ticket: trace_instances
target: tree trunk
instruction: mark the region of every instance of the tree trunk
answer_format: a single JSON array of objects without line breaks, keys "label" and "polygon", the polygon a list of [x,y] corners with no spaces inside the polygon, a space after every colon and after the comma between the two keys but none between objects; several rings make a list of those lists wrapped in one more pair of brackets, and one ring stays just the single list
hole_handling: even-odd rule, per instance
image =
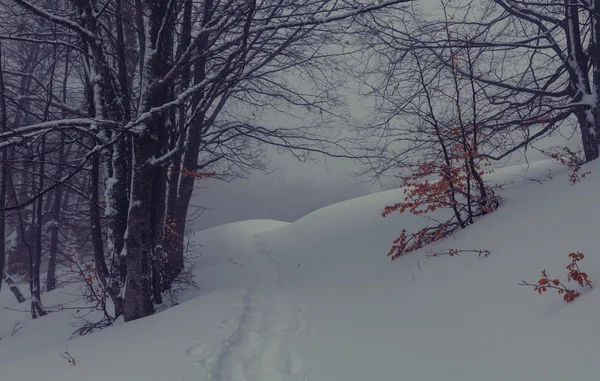
[{"label": "tree trunk", "polygon": [[[23,275],[27,273],[28,254],[28,250],[26,242],[28,238],[22,234],[25,232],[31,232],[28,229],[22,230],[19,223],[15,224],[16,244],[8,252],[5,271],[10,275]],[[33,71],[38,63],[39,47],[35,47],[30,53],[24,63],[22,71],[31,75],[22,76],[19,87],[20,91],[19,95],[25,96],[30,93],[33,79]],[[30,169],[26,163],[24,163],[20,181],[14,181],[8,174],[11,185],[15,205],[25,202],[28,198],[28,188],[32,183],[28,174]],[[16,113],[13,121],[14,125],[19,125],[24,122],[27,123],[30,110],[30,102],[24,98],[19,101],[19,109],[23,111]],[[18,218],[28,220],[31,216],[29,213],[30,209],[26,208]],[[14,146],[8,156],[11,157],[14,152]],[[17,188],[15,182],[19,184],[20,192],[17,192]],[[13,174],[18,175],[16,170]],[[10,173],[10,169],[6,173]]]},{"label": "tree trunk", "polygon": [[94,155],[91,160],[92,164],[92,168],[90,174],[90,180],[89,191],[90,195],[89,199],[90,215],[90,221],[92,241],[92,245],[94,249],[94,258],[97,274],[101,283],[106,287],[106,280],[110,275],[106,262],[104,252],[104,248],[102,234],[102,226],[100,213],[99,188],[100,166],[99,155]]},{"label": "tree trunk", "polygon": [[[130,179],[129,168],[131,157],[127,144],[127,139],[117,139],[110,150],[104,150],[105,214],[107,221],[107,245],[108,257],[111,264],[110,285],[110,292],[111,298],[122,295],[127,270],[124,256],[125,236],[129,206],[128,194]],[[125,118],[123,99],[118,82],[114,78],[108,58],[101,41],[87,41],[87,47],[90,53],[90,66],[93,73],[89,80],[93,93],[88,92],[89,107],[97,119],[123,122]],[[101,36],[102,30],[90,2],[79,0],[78,5],[83,16],[83,25],[94,35]],[[107,142],[112,138],[110,130],[103,130],[103,141]],[[114,303],[118,313],[120,301],[117,297]],[[96,272],[103,273],[100,267]]]},{"label": "tree trunk", "polygon": [[[58,186],[55,192],[51,214],[54,225],[51,227],[50,234],[50,242],[47,273],[46,282],[46,291],[53,291],[56,287],[56,268],[58,248],[58,237],[60,216],[63,198],[62,197],[63,190],[61,186]],[[61,145],[60,151],[63,151],[63,146]],[[58,155],[62,157],[61,153]]]},{"label": "tree trunk", "polygon": [[592,69],[592,91],[594,102],[592,113],[595,122],[593,127],[594,131],[593,137],[595,141],[595,148],[589,150],[589,160],[588,157],[588,152],[586,152],[586,157],[587,161],[595,159],[600,156],[600,12],[600,4],[597,2],[593,2],[590,17],[591,21],[592,37],[590,43],[588,54]]},{"label": "tree trunk", "polygon": [[598,138],[599,125],[600,118],[597,118],[599,108],[592,109],[581,107],[579,107],[575,112],[579,124],[582,140],[584,153],[586,162],[594,160],[598,158],[600,153],[600,142]]},{"label": "tree trunk", "polygon": [[[5,210],[6,204],[7,179],[8,173],[8,148],[2,148],[1,158],[2,162],[1,167],[0,192],[0,219],[0,276],[4,277],[6,253],[5,243],[6,239],[6,214]],[[0,43],[0,127],[2,132],[8,131],[4,80],[2,62],[2,47]],[[1,290],[2,282],[0,279],[0,292]]]},{"label": "tree trunk", "polygon": [[[148,118],[144,124],[144,131],[133,136],[133,152],[131,192],[127,237],[125,243],[125,249],[127,260],[127,280],[124,305],[125,322],[148,316],[154,312],[153,299],[160,303],[160,262],[162,258],[162,240],[164,229],[164,216],[166,197],[166,169],[153,163],[153,159],[167,152],[168,144],[167,124],[168,113],[164,112]],[[148,0],[144,3],[144,9],[147,35],[146,40],[146,55],[143,67],[143,85],[144,91],[141,111],[145,112],[164,103],[168,99],[169,88],[155,81],[167,72],[170,63],[172,44],[173,23],[168,21],[165,27],[161,21],[171,19],[173,8],[172,2],[167,0],[154,1]],[[163,34],[159,40],[159,33]]]},{"label": "tree trunk", "polygon": [[[180,175],[183,152],[181,149],[173,158],[168,182],[166,220],[164,246],[165,244],[166,257],[163,267],[163,290],[170,289],[172,282],[179,274],[184,266],[183,241],[184,237],[177,225],[181,218],[177,218],[178,212],[178,202],[180,186]],[[191,43],[192,21],[191,22],[193,4],[191,0],[186,0],[184,4],[181,37],[181,44],[179,48],[178,56],[182,54],[188,48]],[[178,125],[177,133],[172,136],[170,149],[174,149],[176,145],[181,143],[185,137],[187,120],[186,109],[185,103],[178,108],[178,117],[177,121]],[[190,68],[186,65],[181,73],[180,92],[183,92],[189,85],[191,78]]]},{"label": "tree trunk", "polygon": [[[53,226],[50,235],[50,246],[46,282],[46,290],[49,291],[56,289],[56,268],[58,249],[58,238],[59,228],[58,228],[63,200],[63,186],[58,186],[54,193],[54,198],[51,213],[55,226]],[[70,52],[67,48],[65,56],[64,74],[62,84],[62,103],[67,104],[67,90],[69,71],[69,58]],[[65,138],[61,134],[58,156],[58,166],[56,176],[57,179],[62,178],[63,171],[62,170],[65,164]],[[66,113],[64,110],[61,117],[66,118]]]},{"label": "tree trunk", "polygon": [[123,9],[122,0],[116,0],[116,14],[117,20],[116,24],[117,36],[117,56],[119,85],[120,85],[123,101],[124,120],[129,121],[131,113],[131,102],[129,90],[129,80],[127,74],[127,65],[125,41],[124,37],[123,18]]},{"label": "tree trunk", "polygon": [[[589,94],[593,91],[590,81],[587,63],[588,58],[583,48],[578,0],[564,0],[565,8],[565,21],[567,25],[565,29],[567,50],[568,58],[566,63],[575,97],[574,101],[581,101],[584,94]],[[583,148],[587,162],[598,158],[600,152],[598,131],[598,124],[600,120],[595,116],[599,114],[593,105],[585,106],[576,107],[574,112],[578,120],[582,137]],[[591,57],[593,62],[598,62],[597,57]],[[592,15],[592,19],[597,19],[598,16]]]},{"label": "tree trunk", "polygon": [[[204,111],[200,111],[191,122],[187,135],[187,144],[183,159],[182,169],[178,171],[179,181],[179,186],[176,203],[174,207],[175,211],[167,213],[173,218],[174,224],[174,235],[171,249],[168,254],[168,273],[172,280],[183,270],[184,264],[184,237],[190,200],[193,193],[195,177],[188,174],[193,173],[198,170],[198,157],[204,123],[205,115]],[[206,59],[201,56],[194,66],[194,83],[201,83],[206,77]],[[213,6],[213,0],[206,0],[204,4],[202,26],[207,25],[210,20],[210,16]],[[198,42],[198,51],[202,52],[208,43],[209,34],[205,34]],[[192,103],[197,106],[203,99],[205,95],[203,89],[193,97]]]},{"label": "tree trunk", "polygon": [[[42,242],[43,220],[43,203],[44,197],[40,196],[35,204],[35,223],[35,237],[34,241],[35,245],[34,256],[31,261],[32,264],[31,269],[31,302],[32,316],[34,318],[46,315],[46,311],[43,309],[41,301],[41,290],[40,271],[42,255]],[[45,164],[46,136],[42,136],[39,173],[39,191],[44,190]]]},{"label": "tree trunk", "polygon": [[26,299],[16,284],[9,275],[5,273],[3,278],[9,287],[11,291],[14,295],[18,302],[18,303],[22,303],[26,301]]},{"label": "tree trunk", "polygon": [[128,232],[125,242],[127,273],[125,289],[125,298],[123,307],[125,322],[151,315],[154,311],[152,296],[152,265],[151,261],[152,251],[152,229],[150,217],[151,204],[151,191],[153,184],[154,169],[146,164],[153,156],[153,140],[148,131],[143,136],[135,137],[133,143],[133,168],[130,207],[128,225]]}]

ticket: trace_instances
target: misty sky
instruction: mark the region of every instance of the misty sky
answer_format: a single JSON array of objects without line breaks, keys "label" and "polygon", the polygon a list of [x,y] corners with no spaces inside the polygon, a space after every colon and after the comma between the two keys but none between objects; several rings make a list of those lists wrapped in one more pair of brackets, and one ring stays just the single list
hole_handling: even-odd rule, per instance
[{"label": "misty sky", "polygon": [[289,155],[279,155],[274,152],[271,156],[272,164],[278,167],[270,177],[257,171],[248,179],[239,179],[231,182],[205,181],[206,187],[197,190],[191,204],[200,205],[206,209],[200,217],[190,225],[194,231],[234,221],[252,219],[272,219],[291,222],[317,209],[330,204],[368,194],[382,188],[364,182],[346,173],[354,168],[352,163],[329,159],[325,162],[315,163],[311,162],[301,163]]},{"label": "misty sky", "polygon": [[[291,222],[317,209],[335,203],[398,186],[401,180],[388,177],[383,185],[371,183],[367,177],[359,178],[349,175],[358,168],[352,161],[332,158],[315,163],[311,162],[301,163],[290,155],[282,155],[272,152],[270,155],[272,164],[277,168],[270,177],[258,172],[253,173],[249,179],[239,179],[228,183],[214,180],[204,181],[202,188],[198,188],[192,201],[192,205],[200,205],[206,209],[203,214],[190,224],[190,228],[195,231],[231,222],[252,219],[272,219]],[[529,148],[526,161],[522,154],[515,154],[507,161],[494,164],[498,166],[520,164],[526,169],[527,161],[531,162],[546,159],[545,155]],[[556,135],[536,144],[539,148],[561,145],[576,149],[578,142],[575,138],[566,144],[565,136],[570,132],[566,130],[564,136]]]}]

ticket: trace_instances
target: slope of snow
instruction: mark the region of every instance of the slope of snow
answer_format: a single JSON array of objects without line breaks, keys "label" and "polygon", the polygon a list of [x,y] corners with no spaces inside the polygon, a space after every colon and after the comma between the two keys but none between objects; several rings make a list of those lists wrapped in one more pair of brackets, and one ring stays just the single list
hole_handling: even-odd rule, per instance
[{"label": "slope of snow", "polygon": [[[499,169],[493,176],[496,181],[508,183],[503,194],[507,202],[502,208],[452,237],[391,262],[384,256],[402,228],[413,231],[426,224],[427,220],[407,215],[380,216],[384,205],[400,201],[402,190],[393,190],[325,207],[291,224],[261,220],[229,224],[197,233],[195,239],[202,255],[196,260],[196,278],[201,290],[187,293],[183,303],[151,317],[66,341],[64,330],[54,328],[67,324],[60,314],[25,324],[21,331],[0,341],[0,380],[13,381],[103,381],[109,379],[128,381],[198,380],[215,381],[347,380],[418,380],[476,381],[593,379],[600,370],[600,343],[596,321],[600,306],[600,295],[594,289],[568,305],[552,291],[540,296],[531,289],[517,285],[522,280],[536,282],[542,269],[566,281],[567,254],[576,250],[587,254],[581,266],[593,280],[600,279],[600,256],[597,252],[597,191],[600,186],[600,164],[593,164],[588,168],[593,174],[577,185],[569,185],[566,173],[553,167],[554,180],[540,184],[523,178],[522,167]],[[457,257],[426,258],[427,252],[450,249],[490,249],[487,259],[466,252]],[[40,348],[4,358],[14,348],[27,341],[32,348],[38,335],[43,335]],[[529,178],[544,179],[549,163],[540,161],[526,171]],[[0,332],[6,332],[13,317],[0,310]],[[78,361],[74,367],[59,355],[66,350]],[[3,291],[2,302],[9,300]]]}]

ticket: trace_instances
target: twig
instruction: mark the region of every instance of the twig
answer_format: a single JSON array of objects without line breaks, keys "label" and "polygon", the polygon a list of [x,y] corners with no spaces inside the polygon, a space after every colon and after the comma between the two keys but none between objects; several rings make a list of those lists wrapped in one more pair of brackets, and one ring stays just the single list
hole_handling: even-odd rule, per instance
[{"label": "twig", "polygon": [[68,344],[65,348],[65,351],[60,354],[61,357],[65,359],[73,366],[77,365],[76,364],[76,361],[72,355],[68,352]]},{"label": "twig", "polygon": [[425,256],[426,258],[444,256],[446,255],[451,257],[460,255],[458,253],[477,253],[479,257],[483,258],[489,256],[490,252],[489,250],[481,249],[451,249],[438,252],[431,252]]},{"label": "twig", "polygon": [[243,261],[241,262],[237,262],[235,261],[230,258],[228,258],[228,261],[232,263],[241,267],[246,267],[243,265]]},{"label": "twig", "polygon": [[20,322],[16,322],[12,329],[12,331],[10,337],[16,336],[14,335],[19,332],[23,327],[23,326]]}]

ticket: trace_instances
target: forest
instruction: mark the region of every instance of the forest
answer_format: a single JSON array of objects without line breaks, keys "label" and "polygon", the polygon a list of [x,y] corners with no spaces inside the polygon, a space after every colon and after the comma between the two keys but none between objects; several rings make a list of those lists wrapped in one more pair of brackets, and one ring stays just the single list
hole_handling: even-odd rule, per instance
[{"label": "forest", "polygon": [[[199,213],[191,201],[196,189],[209,179],[228,182],[270,169],[269,148],[288,153],[301,161],[322,157],[351,161],[359,167],[355,174],[375,183],[387,176],[398,176],[407,190],[404,200],[389,203],[382,215],[407,212],[421,217],[442,208],[448,213],[435,223],[402,233],[389,247],[392,260],[457,233],[503,205],[502,184],[490,180],[493,169],[515,160],[525,162],[533,151],[569,167],[572,184],[589,175],[580,167],[600,157],[600,4],[592,0],[534,1],[498,0],[0,0],[0,235],[6,243],[0,246],[1,293],[10,293],[35,320],[61,308],[44,300],[47,293],[77,283],[80,293],[71,297],[99,314],[95,319],[82,318],[78,333],[85,334],[110,326],[121,317],[126,322],[150,316],[174,304],[176,293],[197,286],[191,266],[195,253],[190,243],[190,223]],[[367,116],[352,117],[349,93],[369,110]],[[559,136],[561,145],[537,144]],[[273,114],[288,122],[268,122]]]}]

